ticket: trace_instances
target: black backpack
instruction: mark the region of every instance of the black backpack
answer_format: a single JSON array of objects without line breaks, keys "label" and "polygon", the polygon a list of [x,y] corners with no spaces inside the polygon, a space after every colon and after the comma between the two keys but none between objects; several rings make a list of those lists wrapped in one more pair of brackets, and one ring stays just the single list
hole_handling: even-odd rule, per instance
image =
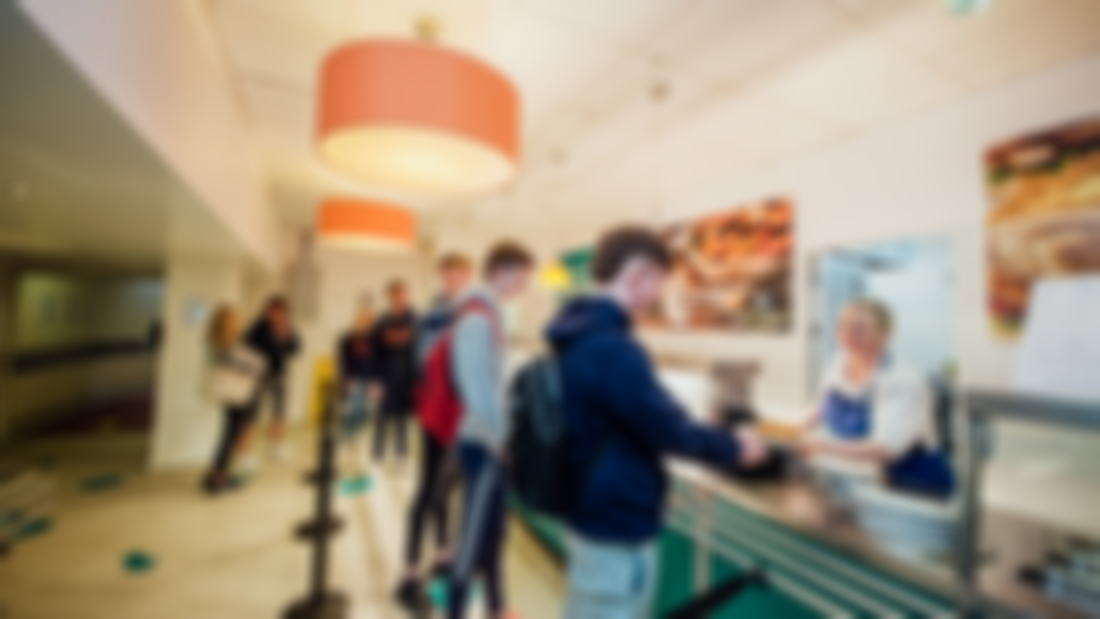
[{"label": "black backpack", "polygon": [[564,518],[569,514],[572,494],[567,481],[568,427],[563,404],[562,387],[556,358],[549,355],[536,358],[522,367],[511,384],[510,393],[510,410],[513,422],[513,430],[507,447],[510,469],[510,484],[513,494],[528,508],[553,517]]}]

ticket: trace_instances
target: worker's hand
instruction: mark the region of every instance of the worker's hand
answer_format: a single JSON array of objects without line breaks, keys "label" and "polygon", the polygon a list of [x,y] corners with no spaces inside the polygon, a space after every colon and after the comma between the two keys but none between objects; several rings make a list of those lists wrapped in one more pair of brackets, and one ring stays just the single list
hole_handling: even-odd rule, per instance
[{"label": "worker's hand", "polygon": [[797,444],[797,451],[802,457],[807,458],[811,457],[822,451],[823,442],[815,436],[807,435],[800,440]]},{"label": "worker's hand", "polygon": [[754,468],[762,464],[767,458],[770,452],[770,447],[767,441],[760,436],[756,431],[749,429],[743,429],[737,432],[738,441],[740,449],[739,454],[738,466],[742,468]]}]

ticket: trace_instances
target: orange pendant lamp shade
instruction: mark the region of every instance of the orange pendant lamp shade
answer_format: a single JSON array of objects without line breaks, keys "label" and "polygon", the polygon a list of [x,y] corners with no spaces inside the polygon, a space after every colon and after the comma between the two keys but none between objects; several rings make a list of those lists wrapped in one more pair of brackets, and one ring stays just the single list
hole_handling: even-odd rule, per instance
[{"label": "orange pendant lamp shade", "polygon": [[375,187],[427,197],[442,197],[475,194],[500,187],[515,174],[519,153],[520,97],[511,82],[495,69],[472,57],[431,44],[397,40],[363,40],[344,45],[331,53],[323,65],[320,83],[318,145],[320,156],[330,165]]},{"label": "orange pendant lamp shade", "polygon": [[374,202],[349,199],[334,199],[324,203],[318,211],[317,226],[318,236],[324,244],[352,249],[401,251],[413,249],[416,238],[416,220],[413,214],[405,209]]}]

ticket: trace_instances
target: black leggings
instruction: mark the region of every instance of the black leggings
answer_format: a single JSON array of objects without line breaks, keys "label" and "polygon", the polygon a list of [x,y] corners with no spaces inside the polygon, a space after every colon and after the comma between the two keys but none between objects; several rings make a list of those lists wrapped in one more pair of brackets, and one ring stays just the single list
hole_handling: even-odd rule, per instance
[{"label": "black leggings", "polygon": [[422,543],[426,521],[431,518],[435,527],[437,550],[446,547],[449,538],[448,519],[448,505],[452,488],[457,480],[456,465],[447,446],[426,431],[422,431],[423,440],[421,470],[418,488],[409,514],[407,543],[405,556],[406,566],[416,566],[420,563]]},{"label": "black leggings", "polygon": [[387,426],[395,426],[396,453],[401,459],[406,455],[407,426],[408,412],[402,411],[395,412],[383,410],[377,417],[377,425],[374,438],[373,455],[376,461],[381,460],[385,455]]},{"label": "black leggings", "polygon": [[228,475],[233,456],[242,436],[252,421],[253,415],[253,407],[230,406],[224,412],[222,434],[216,449],[210,472],[211,476],[223,479]]}]

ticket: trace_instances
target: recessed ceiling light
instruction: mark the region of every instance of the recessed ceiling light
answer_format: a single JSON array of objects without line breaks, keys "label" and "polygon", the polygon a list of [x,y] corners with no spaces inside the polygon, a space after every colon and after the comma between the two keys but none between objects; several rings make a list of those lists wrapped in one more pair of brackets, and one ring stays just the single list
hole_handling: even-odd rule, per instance
[{"label": "recessed ceiling light", "polygon": [[980,13],[986,11],[991,7],[993,0],[946,0],[947,8],[952,14],[960,16],[968,16]]}]

